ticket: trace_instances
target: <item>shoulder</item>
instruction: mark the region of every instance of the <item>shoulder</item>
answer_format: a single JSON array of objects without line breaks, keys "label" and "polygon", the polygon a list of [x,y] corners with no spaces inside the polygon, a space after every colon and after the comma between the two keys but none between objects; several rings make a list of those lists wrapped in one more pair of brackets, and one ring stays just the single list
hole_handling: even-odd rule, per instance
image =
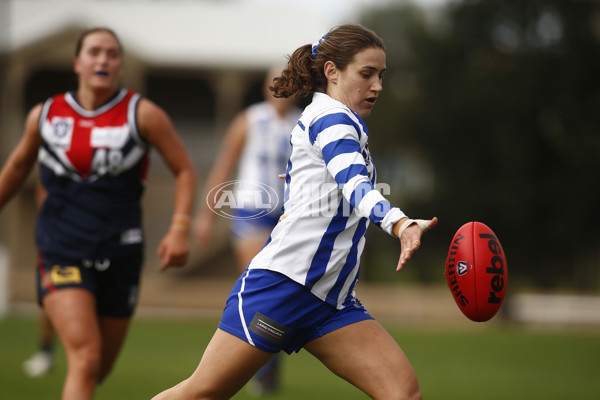
[{"label": "shoulder", "polygon": [[138,116],[148,117],[152,114],[157,112],[163,114],[161,113],[167,114],[162,108],[152,101],[144,97],[140,97],[138,104]]},{"label": "shoulder", "polygon": [[247,107],[245,111],[248,113],[260,112],[264,112],[266,110],[270,109],[271,107],[267,102],[263,101],[262,102],[254,103]]},{"label": "shoulder", "polygon": [[303,115],[307,116],[313,123],[324,118],[329,119],[334,118],[331,116],[338,116],[342,118],[346,116],[352,120],[352,111],[344,104],[322,93],[315,93],[313,100],[305,109]]},{"label": "shoulder", "polygon": [[28,143],[30,145],[31,151],[41,145],[42,136],[41,135],[41,126],[40,122],[42,117],[43,103],[39,103],[33,107],[28,113],[26,118],[23,132],[23,136],[25,139],[24,143]]},{"label": "shoulder", "polygon": [[342,105],[334,104],[313,110],[312,114],[308,123],[309,128],[318,132],[329,128],[344,129],[351,129],[356,131],[360,135],[362,130],[360,121],[350,109]]},{"label": "shoulder", "polygon": [[44,103],[39,103],[32,107],[31,110],[28,112],[27,119],[28,122],[31,118],[32,119],[36,121],[40,121],[39,120],[41,116],[44,105]]},{"label": "shoulder", "polygon": [[229,126],[228,132],[237,135],[245,136],[248,128],[253,118],[254,113],[252,112],[250,106],[235,115],[231,122]]},{"label": "shoulder", "polygon": [[28,131],[32,130],[39,131],[39,126],[41,118],[45,103],[39,103],[30,109],[27,115],[25,125]]},{"label": "shoulder", "polygon": [[319,143],[321,147],[328,143],[342,139],[349,139],[354,141],[361,142],[365,132],[360,123],[356,118],[351,111],[343,107],[336,107],[338,106],[319,111],[308,123],[308,136],[311,144]]},{"label": "shoulder", "polygon": [[138,102],[136,109],[136,120],[138,131],[141,137],[152,145],[157,146],[159,142],[169,140],[177,135],[174,124],[166,111],[151,100],[142,97]]},{"label": "shoulder", "polygon": [[144,133],[156,125],[167,124],[171,124],[170,118],[164,109],[149,99],[143,97],[139,99],[137,110],[137,122],[140,129]]},{"label": "shoulder", "polygon": [[240,114],[244,114],[244,118],[246,118],[249,122],[253,122],[259,120],[272,116],[275,112],[272,106],[266,102],[261,102],[250,105]]}]

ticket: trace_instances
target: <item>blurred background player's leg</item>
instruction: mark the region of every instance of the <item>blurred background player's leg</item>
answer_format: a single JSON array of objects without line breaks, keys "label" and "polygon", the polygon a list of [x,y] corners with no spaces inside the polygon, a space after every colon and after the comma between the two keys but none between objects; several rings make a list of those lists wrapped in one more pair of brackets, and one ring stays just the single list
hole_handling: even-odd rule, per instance
[{"label": "blurred background player's leg", "polygon": [[37,352],[24,362],[23,367],[26,374],[32,378],[44,376],[54,367],[54,356],[53,352],[54,338],[54,331],[51,322],[43,310],[41,310],[38,317],[39,329],[39,340]]},{"label": "blurred background player's leg", "polygon": [[250,382],[249,391],[251,395],[260,396],[279,391],[280,381],[280,373],[279,366],[280,354],[276,354],[265,366],[263,366]]},{"label": "blurred background player's leg", "polygon": [[[268,363],[264,365],[248,384],[249,395],[260,396],[276,392],[280,389],[280,354],[276,354]],[[237,237],[234,235],[233,245],[236,256],[242,271],[263,246],[269,235],[269,232],[258,232],[254,230],[253,234],[243,237]]]}]

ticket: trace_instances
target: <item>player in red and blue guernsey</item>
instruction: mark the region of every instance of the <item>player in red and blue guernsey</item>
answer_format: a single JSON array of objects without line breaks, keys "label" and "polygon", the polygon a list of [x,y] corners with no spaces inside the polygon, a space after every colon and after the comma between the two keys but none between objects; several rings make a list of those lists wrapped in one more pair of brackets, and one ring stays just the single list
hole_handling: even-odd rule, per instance
[{"label": "player in red and blue guernsey", "polygon": [[17,192],[38,159],[40,167],[40,178],[47,195],[38,218],[36,230],[36,243],[41,255],[41,264],[38,270],[38,299],[51,321],[65,350],[68,366],[62,394],[63,399],[91,400],[97,386],[111,370],[122,346],[137,300],[144,250],[144,238],[140,203],[148,170],[149,152],[152,146],[158,151],[175,177],[175,191],[173,221],[158,248],[161,269],[186,264],[189,253],[189,224],[194,201],[196,176],[194,168],[168,116],[160,107],[132,91],[118,88],[123,58],[121,43],[113,31],[103,28],[94,28],[83,33],[77,43],[74,69],[79,81],[77,90],[55,96],[33,108],[27,118],[22,138],[7,160],[0,174],[0,209]]}]

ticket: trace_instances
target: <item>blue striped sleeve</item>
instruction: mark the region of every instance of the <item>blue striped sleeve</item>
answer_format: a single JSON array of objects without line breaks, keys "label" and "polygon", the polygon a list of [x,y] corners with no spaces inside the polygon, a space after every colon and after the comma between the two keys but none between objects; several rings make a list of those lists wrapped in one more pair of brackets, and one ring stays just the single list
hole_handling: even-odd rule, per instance
[{"label": "blue striped sleeve", "polygon": [[361,154],[360,144],[356,140],[350,139],[340,139],[335,141],[328,143],[321,151],[326,164],[327,164],[336,156],[340,154],[351,153],[356,153]]},{"label": "blue striped sleeve", "polygon": [[334,178],[341,188],[345,184],[351,179],[357,175],[361,175],[368,179],[368,172],[364,164],[353,164],[340,171],[336,174]]},{"label": "blue striped sleeve", "polygon": [[328,114],[316,120],[309,128],[309,139],[312,146],[317,138],[319,133],[332,126],[337,125],[349,125],[354,127],[360,138],[361,132],[360,126],[346,113],[341,112],[337,113]]},{"label": "blue striped sleeve", "polygon": [[[368,217],[374,223],[380,226],[384,218],[392,208],[390,203],[382,196],[377,196],[381,198],[376,204],[374,204],[370,210]],[[350,195],[349,202],[354,208],[358,209],[361,202],[365,196],[375,190],[375,187],[368,181],[363,181],[356,186],[354,190]]]},{"label": "blue striped sleeve", "polygon": [[356,187],[352,193],[350,197],[349,202],[352,206],[356,208],[360,203],[364,197],[369,192],[374,189],[373,185],[369,182],[360,182]]},{"label": "blue striped sleeve", "polygon": [[381,200],[373,207],[371,211],[370,220],[379,226],[380,226],[383,219],[388,213],[392,208],[390,203],[386,200]]}]

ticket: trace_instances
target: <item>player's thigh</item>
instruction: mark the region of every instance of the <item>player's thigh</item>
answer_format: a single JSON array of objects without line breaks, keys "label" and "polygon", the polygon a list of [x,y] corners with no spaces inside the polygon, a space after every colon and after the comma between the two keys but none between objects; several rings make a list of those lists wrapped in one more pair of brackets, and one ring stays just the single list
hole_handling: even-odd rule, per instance
[{"label": "player's thigh", "polygon": [[100,334],[96,310],[96,301],[94,296],[89,290],[78,288],[66,288],[54,291],[44,296],[43,301],[44,310],[50,319],[64,347],[67,352],[84,348],[85,347],[89,351],[99,352],[100,346]]},{"label": "player's thigh", "polygon": [[329,333],[307,344],[305,348],[333,372],[362,390],[373,398],[409,398],[414,397],[419,398],[419,392],[417,380],[414,370],[401,348],[383,327],[376,320],[365,320],[344,327]]},{"label": "player's thigh", "polygon": [[267,363],[275,354],[263,351],[238,338],[222,330],[218,329],[208,345],[196,370],[191,377],[175,388],[182,398],[198,398],[227,399],[231,397],[244,386],[261,367]]}]

